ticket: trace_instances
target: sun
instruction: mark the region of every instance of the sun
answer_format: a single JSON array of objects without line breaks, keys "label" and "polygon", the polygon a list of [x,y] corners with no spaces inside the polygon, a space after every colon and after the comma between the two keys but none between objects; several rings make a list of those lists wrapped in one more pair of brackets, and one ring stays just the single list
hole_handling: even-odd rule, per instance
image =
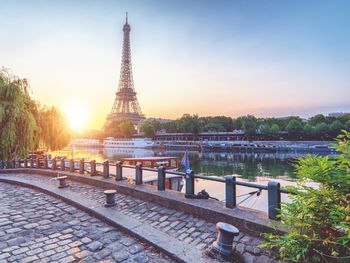
[{"label": "sun", "polygon": [[64,111],[65,111],[67,117],[68,123],[71,129],[76,131],[80,131],[85,129],[87,125],[89,118],[89,109],[84,103],[75,101],[70,103],[69,103],[64,107]]}]

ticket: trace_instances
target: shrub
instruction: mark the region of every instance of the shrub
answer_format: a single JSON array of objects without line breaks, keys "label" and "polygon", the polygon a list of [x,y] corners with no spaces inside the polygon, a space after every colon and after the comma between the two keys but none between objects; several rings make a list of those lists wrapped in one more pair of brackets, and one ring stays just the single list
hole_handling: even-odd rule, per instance
[{"label": "shrub", "polygon": [[[328,157],[314,156],[310,155],[299,159],[296,165],[296,173],[299,179],[296,187],[289,187],[296,195],[290,195],[292,202],[283,204],[281,210],[281,223],[289,229],[288,233],[282,235],[266,234],[266,240],[262,246],[276,252],[281,259],[289,260],[295,262],[350,262],[350,133],[343,131],[343,133],[337,137],[337,144],[334,145],[340,154],[333,159]],[[307,187],[305,183],[311,181],[317,183],[318,187]]]}]

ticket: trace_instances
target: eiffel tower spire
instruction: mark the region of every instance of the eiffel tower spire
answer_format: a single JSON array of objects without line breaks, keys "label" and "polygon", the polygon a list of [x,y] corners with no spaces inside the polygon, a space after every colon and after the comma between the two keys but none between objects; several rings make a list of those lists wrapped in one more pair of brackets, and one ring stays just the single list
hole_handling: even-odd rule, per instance
[{"label": "eiffel tower spire", "polygon": [[121,65],[120,78],[115,100],[111,111],[107,118],[106,122],[109,123],[113,121],[130,121],[136,125],[143,119],[145,118],[138,103],[135,90],[133,81],[132,68],[130,46],[130,34],[131,28],[128,22],[128,13],[126,13],[126,19],[125,23],[123,27],[123,41],[122,60]]}]

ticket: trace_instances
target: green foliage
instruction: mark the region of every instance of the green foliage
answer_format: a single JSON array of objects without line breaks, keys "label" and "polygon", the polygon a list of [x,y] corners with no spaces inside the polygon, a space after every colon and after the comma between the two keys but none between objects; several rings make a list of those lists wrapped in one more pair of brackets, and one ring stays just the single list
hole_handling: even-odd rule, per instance
[{"label": "green foliage", "polygon": [[26,156],[29,151],[34,150],[40,146],[46,147],[53,150],[59,149],[66,146],[70,138],[68,130],[66,128],[66,124],[61,114],[54,108],[46,108],[40,109],[39,105],[28,95],[28,83],[26,79],[21,79],[11,74],[3,68],[0,72],[0,159],[5,159],[22,158]]},{"label": "green foliage", "polygon": [[325,122],[324,122],[317,124],[315,127],[315,134],[323,139],[326,137],[328,137],[329,127]]},{"label": "green foliage", "polygon": [[[350,133],[345,132],[336,138],[338,142],[335,146],[340,153],[334,160],[328,157],[314,156],[309,156],[299,159],[296,167],[296,171],[298,178],[297,186],[289,188],[296,194],[290,196],[292,202],[283,204],[281,211],[282,224],[288,228],[289,232],[283,235],[278,235],[268,234],[264,236],[268,239],[264,242],[263,246],[277,252],[280,258],[295,262],[350,262]],[[317,183],[318,187],[314,188],[306,185],[310,181]]]},{"label": "green foliage", "polygon": [[350,131],[350,119],[345,122],[345,126],[348,131]]},{"label": "green foliage", "polygon": [[135,128],[133,124],[131,122],[127,121],[113,121],[106,126],[104,130],[104,137],[109,137],[109,136],[117,138],[123,137],[128,138],[132,137],[132,136],[135,132]]},{"label": "green foliage", "polygon": [[329,127],[330,128],[330,132],[333,134],[339,134],[341,130],[343,127],[342,123],[338,120],[334,120],[336,121],[333,121]]},{"label": "green foliage", "polygon": [[141,124],[140,131],[143,132],[144,132],[145,136],[149,138],[153,138],[155,134],[155,131],[156,129],[154,124],[150,122],[145,122]]},{"label": "green foliage", "polygon": [[67,128],[66,121],[63,116],[56,108],[52,107],[45,107],[40,110],[38,116],[39,136],[41,144],[45,146],[50,150],[57,150],[61,149],[66,146],[69,142],[71,138],[70,132]]},{"label": "green foliage", "polygon": [[303,128],[303,132],[306,136],[310,137],[314,135],[315,133],[315,128],[311,125],[308,123],[306,124],[305,124]]},{"label": "green foliage", "polygon": [[271,132],[270,130],[271,134],[271,137],[275,139],[279,137],[281,131],[279,125],[277,124],[273,124],[271,127]]},{"label": "green foliage", "polygon": [[286,127],[286,131],[287,131],[289,135],[300,135],[303,131],[303,127],[301,121],[296,119],[291,119]]},{"label": "green foliage", "polygon": [[258,121],[257,118],[251,115],[247,115],[247,116],[240,117],[240,121],[242,126],[242,128],[246,136],[250,139],[256,134],[258,125]]},{"label": "green foliage", "polygon": [[12,75],[3,68],[0,72],[0,159],[10,159],[20,157],[24,157],[28,151],[34,149],[38,143],[37,137],[35,136],[37,131],[37,124],[35,119],[36,105],[27,92],[28,88],[28,82],[24,79],[20,79],[17,77]]}]

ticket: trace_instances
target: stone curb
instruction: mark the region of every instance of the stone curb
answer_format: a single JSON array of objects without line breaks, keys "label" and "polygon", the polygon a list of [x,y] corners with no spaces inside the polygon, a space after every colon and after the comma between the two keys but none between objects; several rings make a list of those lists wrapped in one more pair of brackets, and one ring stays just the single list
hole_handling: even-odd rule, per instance
[{"label": "stone curb", "polygon": [[7,183],[20,186],[34,189],[59,199],[71,205],[84,211],[102,221],[122,230],[127,233],[155,247],[166,254],[170,257],[178,262],[201,263],[199,262],[207,263],[216,262],[213,260],[206,257],[194,246],[189,244],[185,244],[174,238],[148,225],[142,223],[117,211],[102,207],[96,202],[82,197],[77,194],[73,193],[66,189],[55,188],[39,182],[35,182],[19,178],[11,179],[0,176],[0,182]]},{"label": "stone curb", "polygon": [[171,190],[161,191],[157,191],[155,187],[147,184],[139,185],[134,185],[130,184],[125,181],[115,181],[114,178],[104,178],[101,176],[91,176],[86,174],[82,175],[77,173],[72,173],[65,171],[56,171],[40,169],[16,168],[18,169],[12,169],[0,170],[0,174],[21,173],[37,174],[54,177],[58,174],[67,176],[69,180],[75,181],[106,189],[114,189],[123,194],[135,197],[146,201],[153,202],[167,208],[184,212],[201,218],[209,222],[216,223],[220,221],[234,225],[247,234],[260,238],[262,233],[282,233],[288,231],[284,228],[282,228],[278,222],[268,219],[267,214],[263,212],[247,208],[238,207],[236,208],[226,208],[222,202],[214,200],[189,199],[185,198],[183,193]]}]

